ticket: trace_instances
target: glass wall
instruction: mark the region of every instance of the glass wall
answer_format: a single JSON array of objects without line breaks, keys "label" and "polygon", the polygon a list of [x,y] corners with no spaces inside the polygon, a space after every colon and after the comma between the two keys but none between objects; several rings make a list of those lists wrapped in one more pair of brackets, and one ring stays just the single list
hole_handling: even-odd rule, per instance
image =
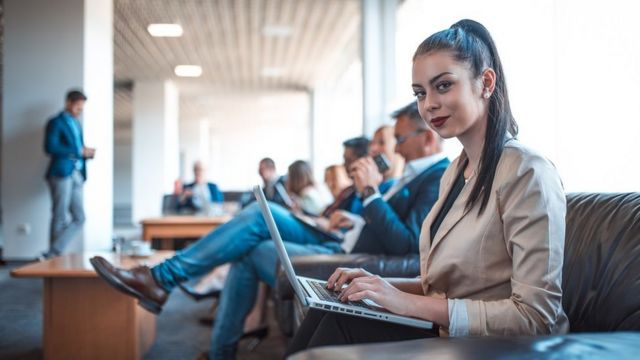
[{"label": "glass wall", "polygon": [[[208,178],[215,182],[224,190],[246,190],[261,181],[257,173],[259,160],[264,157],[274,158],[279,173],[284,174],[289,164],[298,159],[309,160],[310,156],[309,97],[305,91],[291,91],[289,92],[248,93],[243,95],[218,96],[215,101],[219,103],[218,110],[208,118],[198,120],[199,150],[190,154],[201,154],[208,167]],[[185,178],[188,182],[194,176],[190,172],[192,162],[186,155],[184,167]],[[187,146],[186,140],[182,146]]]},{"label": "glass wall", "polygon": [[[411,57],[419,43],[432,33],[448,27],[459,19],[468,18],[479,21],[487,27],[494,37],[504,65],[514,114],[520,126],[520,140],[538,150],[555,163],[561,173],[566,191],[640,191],[640,167],[634,165],[640,152],[640,107],[638,85],[640,81],[640,43],[636,38],[640,31],[635,3],[621,0],[606,1],[550,0],[488,0],[484,1],[462,0],[443,2],[408,0],[401,5],[398,14],[397,45],[397,89],[400,94],[405,93],[407,101],[411,99]],[[447,152],[454,158],[461,148],[454,139],[447,145]]]}]

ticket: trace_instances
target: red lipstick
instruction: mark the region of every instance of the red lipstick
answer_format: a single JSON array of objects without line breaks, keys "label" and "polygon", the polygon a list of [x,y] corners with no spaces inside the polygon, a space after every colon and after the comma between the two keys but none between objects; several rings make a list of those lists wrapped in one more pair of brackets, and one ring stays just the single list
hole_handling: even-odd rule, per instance
[{"label": "red lipstick", "polygon": [[431,123],[434,127],[438,128],[442,127],[449,118],[451,116],[444,116],[442,117],[438,117],[431,119]]}]

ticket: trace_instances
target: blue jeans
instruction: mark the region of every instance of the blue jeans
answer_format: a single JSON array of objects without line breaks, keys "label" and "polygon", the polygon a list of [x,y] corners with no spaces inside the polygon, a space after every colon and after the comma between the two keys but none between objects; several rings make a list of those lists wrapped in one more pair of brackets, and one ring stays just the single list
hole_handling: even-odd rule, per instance
[{"label": "blue jeans", "polygon": [[73,171],[68,177],[47,177],[52,197],[52,217],[50,231],[50,247],[45,256],[56,256],[62,254],[78,236],[82,229],[85,219],[85,214],[83,208],[83,186],[84,180],[80,171]]},{"label": "blue jeans", "polygon": [[[171,258],[152,268],[153,276],[160,285],[169,291],[180,283],[207,273],[217,266],[229,262],[233,263],[226,282],[212,335],[212,351],[224,345],[235,345],[243,332],[244,319],[254,304],[259,278],[271,285],[275,283],[276,262],[278,258],[266,224],[257,203],[253,203],[238,214],[230,221],[218,228],[190,246],[178,252]],[[312,254],[329,254],[341,252],[340,246],[321,233],[313,230],[300,222],[286,209],[276,204],[270,203],[270,209],[290,256]]]}]

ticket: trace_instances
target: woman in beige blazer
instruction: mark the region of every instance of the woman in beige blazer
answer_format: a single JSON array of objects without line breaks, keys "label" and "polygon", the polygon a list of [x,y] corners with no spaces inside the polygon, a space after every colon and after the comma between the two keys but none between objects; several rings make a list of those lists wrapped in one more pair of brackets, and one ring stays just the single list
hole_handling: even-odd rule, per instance
[{"label": "woman in beige blazer", "polygon": [[[561,181],[553,165],[543,157],[516,141],[517,126],[511,113],[503,69],[493,40],[484,26],[472,20],[462,20],[450,28],[430,36],[418,47],[413,60],[413,87],[421,117],[443,138],[456,137],[464,147],[462,154],[452,163],[441,180],[439,199],[423,223],[420,248],[421,275],[414,279],[383,279],[360,269],[339,268],[328,280],[328,289],[342,289],[340,296],[343,301],[372,300],[394,313],[432,321],[439,326],[440,336],[526,335],[560,333],[568,331],[568,321],[562,307],[561,275],[563,259],[566,203]],[[314,310],[310,310],[287,353],[321,345],[388,341],[436,336],[435,332],[373,320]]]}]

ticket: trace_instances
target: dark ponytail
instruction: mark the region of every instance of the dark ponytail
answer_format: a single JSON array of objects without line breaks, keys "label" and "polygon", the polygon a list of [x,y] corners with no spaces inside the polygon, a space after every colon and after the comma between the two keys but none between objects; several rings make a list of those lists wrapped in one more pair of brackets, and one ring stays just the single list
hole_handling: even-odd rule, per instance
[{"label": "dark ponytail", "polygon": [[494,91],[489,100],[489,107],[486,133],[476,182],[472,190],[466,205],[469,210],[477,201],[481,200],[479,213],[483,212],[488,202],[497,165],[502,154],[507,136],[517,137],[518,128],[511,111],[509,101],[504,72],[494,41],[486,28],[478,22],[464,19],[456,23],[449,28],[432,35],[421,43],[414,55],[413,60],[422,55],[435,51],[444,50],[451,51],[456,60],[470,65],[474,77],[480,77],[485,69],[492,68],[496,74],[496,82]]}]

